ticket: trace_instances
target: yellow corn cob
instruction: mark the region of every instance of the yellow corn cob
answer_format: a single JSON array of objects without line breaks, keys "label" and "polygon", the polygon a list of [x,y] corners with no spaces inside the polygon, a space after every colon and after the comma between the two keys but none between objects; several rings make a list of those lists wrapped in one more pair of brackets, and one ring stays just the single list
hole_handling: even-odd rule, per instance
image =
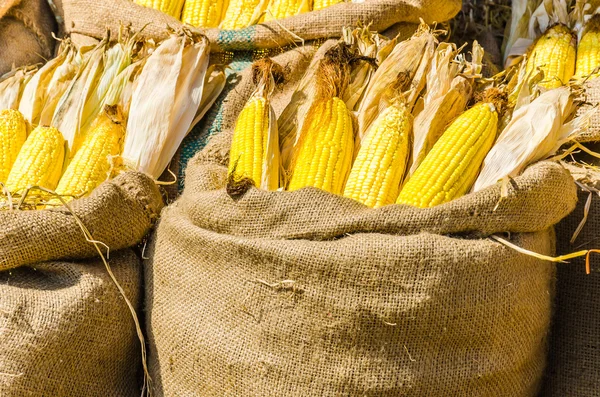
[{"label": "yellow corn cob", "polygon": [[180,19],[181,14],[184,2],[184,0],[133,0],[138,4],[147,7],[153,8],[158,10],[177,19]]},{"label": "yellow corn cob", "polygon": [[483,161],[493,144],[496,137],[498,121],[498,114],[494,105],[488,102],[480,102],[457,118],[434,145],[429,153],[402,189],[396,203],[410,205],[423,208],[435,206],[450,201],[467,193],[476,179]]},{"label": "yellow corn cob", "polygon": [[548,29],[536,42],[529,56],[526,69],[528,74],[537,68],[542,70],[544,74],[543,80],[539,85],[549,89],[558,87],[566,83],[573,75],[575,71],[576,53],[576,37],[569,28],[559,23]]},{"label": "yellow corn cob", "polygon": [[266,0],[230,0],[224,19],[221,23],[220,28],[226,30],[232,30],[241,29],[249,26],[257,21],[264,10],[263,8],[266,4]]},{"label": "yellow corn cob", "polygon": [[245,178],[252,179],[255,185],[259,185],[262,179],[262,175],[264,159],[267,149],[267,143],[269,132],[269,107],[265,98],[259,96],[255,96],[249,100],[239,115],[234,132],[230,154],[229,173],[234,173],[236,179]]},{"label": "yellow corn cob", "polygon": [[56,128],[50,127],[38,126],[32,132],[24,143],[8,176],[6,186],[10,192],[21,192],[30,186],[38,186],[53,190],[55,189],[61,174],[65,153],[64,139],[62,135]]},{"label": "yellow corn cob", "polygon": [[0,182],[5,183],[9,173],[26,138],[27,130],[27,125],[23,116],[19,111],[10,109],[0,111]]},{"label": "yellow corn cob", "polygon": [[182,15],[182,22],[192,25],[199,28],[214,28],[218,27],[225,14],[227,7],[227,0],[185,0]]},{"label": "yellow corn cob", "polygon": [[359,201],[368,206],[375,208],[394,203],[398,196],[401,182],[405,172],[409,155],[410,136],[412,125],[412,116],[404,104],[399,103],[391,106],[384,110],[373,123],[362,144],[349,176],[344,192],[344,196]]},{"label": "yellow corn cob", "polygon": [[594,71],[598,72],[596,69],[600,68],[600,15],[596,14],[587,22],[583,35],[579,43],[577,48],[576,71],[575,75],[579,78],[583,78],[591,75]]},{"label": "yellow corn cob", "polygon": [[265,21],[267,21],[285,18],[309,11],[309,3],[305,0],[270,0],[265,17]]},{"label": "yellow corn cob", "polygon": [[252,73],[253,81],[257,88],[242,110],[236,123],[230,153],[228,190],[246,179],[252,180],[253,184],[263,189],[272,190],[279,188],[280,152],[276,117],[268,99],[273,90],[276,83],[283,81],[283,69],[269,58],[265,58],[255,62],[252,66]]},{"label": "yellow corn cob", "polygon": [[344,2],[344,0],[314,0],[313,5],[313,10],[316,11],[320,10],[333,5]]},{"label": "yellow corn cob", "polygon": [[125,128],[122,122],[122,117],[117,107],[107,106],[102,114],[95,120],[85,138],[83,143],[67,167],[58,184],[55,193],[65,196],[79,196],[88,194],[101,183],[112,176],[111,174],[115,169],[113,157],[121,154]]},{"label": "yellow corn cob", "polygon": [[350,113],[342,99],[337,96],[327,100],[319,101],[309,112],[309,120],[305,124],[306,130],[302,132],[298,151],[288,189],[292,191],[308,186],[312,186],[336,194],[342,194],[345,183],[352,164],[354,141],[352,119]]}]

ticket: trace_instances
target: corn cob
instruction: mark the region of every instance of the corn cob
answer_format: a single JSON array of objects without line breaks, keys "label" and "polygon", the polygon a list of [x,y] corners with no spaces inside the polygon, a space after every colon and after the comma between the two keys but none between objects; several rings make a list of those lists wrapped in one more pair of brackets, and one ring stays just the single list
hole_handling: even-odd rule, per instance
[{"label": "corn cob", "polygon": [[125,131],[121,114],[117,106],[106,106],[104,112],[100,114],[92,125],[82,145],[68,165],[57,186],[56,193],[63,196],[79,196],[88,194],[101,183],[112,176],[116,168],[111,158],[120,155]]},{"label": "corn cob", "polygon": [[231,0],[228,7],[224,18],[219,28],[226,30],[235,30],[245,28],[257,22],[262,14],[267,4],[265,0]]},{"label": "corn cob", "polygon": [[410,136],[412,125],[412,116],[404,104],[399,102],[385,109],[377,118],[366,135],[350,173],[344,192],[344,196],[359,201],[368,206],[375,208],[394,203],[397,199],[402,179],[405,173],[410,149]]},{"label": "corn cob", "polygon": [[199,28],[214,28],[218,27],[225,14],[227,7],[227,0],[185,0],[182,15],[182,22],[186,23]]},{"label": "corn cob", "polygon": [[317,74],[317,98],[311,107],[303,124],[297,145],[298,149],[292,161],[292,173],[289,183],[288,190],[295,190],[309,186],[315,187],[336,194],[342,194],[344,186],[352,165],[354,145],[354,135],[353,120],[350,112],[342,98],[348,86],[350,75],[350,61],[354,55],[349,47],[342,43],[330,49],[319,63]]},{"label": "corn cob", "polygon": [[8,109],[0,111],[0,182],[5,183],[9,173],[15,161],[19,151],[26,139],[27,129],[27,125],[21,113],[16,110]]},{"label": "corn cob", "polygon": [[6,187],[10,192],[21,192],[31,186],[38,186],[53,190],[56,186],[60,178],[65,154],[65,142],[63,136],[56,128],[50,127],[38,126],[31,133],[23,145],[7,178]]},{"label": "corn cob", "polygon": [[279,176],[280,162],[277,121],[269,101],[269,97],[274,87],[276,81],[280,80],[282,71],[279,66],[267,58],[253,63],[253,76],[257,89],[243,108],[237,120],[230,153],[229,170],[230,180],[235,183],[245,179],[251,179],[253,184],[264,189],[275,190],[279,187]]},{"label": "corn cob", "polygon": [[598,73],[598,69],[600,68],[600,15],[596,14],[586,24],[585,29],[577,48],[577,56],[576,60],[575,77],[582,78],[589,76],[593,73]]},{"label": "corn cob", "polygon": [[268,21],[285,18],[299,14],[304,13],[309,11],[309,4],[307,0],[270,0],[265,17],[265,21]]},{"label": "corn cob", "polygon": [[313,5],[313,10],[316,11],[320,10],[333,5],[344,2],[344,0],[314,0]]},{"label": "corn cob", "polygon": [[146,7],[153,8],[173,17],[177,19],[180,19],[182,8],[183,8],[184,0],[133,0],[138,4]]},{"label": "corn cob", "polygon": [[290,192],[308,186],[312,186],[336,194],[342,194],[345,182],[352,163],[354,143],[353,131],[351,115],[344,102],[338,97],[334,97],[328,100],[318,102],[309,113],[310,121],[301,138],[300,147],[289,186]]},{"label": "corn cob", "polygon": [[401,190],[397,203],[410,205],[423,208],[435,206],[450,201],[463,195],[469,190],[476,179],[483,160],[491,148],[496,137],[498,120],[497,104],[487,100],[475,105],[460,116],[452,123],[436,143],[420,165]]},{"label": "corn cob", "polygon": [[527,72],[528,74],[538,68],[543,72],[544,76],[542,81],[539,85],[549,89],[558,87],[566,83],[573,75],[575,71],[576,53],[576,37],[566,25],[558,24],[551,27],[536,41],[527,61]]}]

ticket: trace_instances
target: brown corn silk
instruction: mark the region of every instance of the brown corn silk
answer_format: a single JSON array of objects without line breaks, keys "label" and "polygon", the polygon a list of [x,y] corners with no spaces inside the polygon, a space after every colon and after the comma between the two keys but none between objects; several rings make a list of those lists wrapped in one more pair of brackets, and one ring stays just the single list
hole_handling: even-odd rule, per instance
[{"label": "brown corn silk", "polygon": [[[290,192],[272,192],[251,188],[233,200],[226,192],[228,154],[236,118],[254,89],[249,71],[243,72],[235,90],[226,95],[222,131],[187,166],[184,194],[165,211],[147,252],[151,259],[145,265],[147,329],[150,345],[150,369],[157,395],[191,395],[202,389],[203,396],[246,396],[268,394],[272,396],[342,395],[405,396],[491,395],[498,396],[536,396],[545,362],[545,337],[549,328],[555,270],[554,265],[520,253],[486,238],[491,234],[509,232],[512,243],[548,255],[554,254],[553,226],[576,206],[576,189],[570,176],[558,163],[541,162],[527,170],[508,187],[508,196],[500,201],[501,187],[497,185],[438,207],[423,210],[397,204],[371,210],[358,202],[311,188]],[[289,81],[271,100],[276,113],[281,115],[316,49],[309,44],[273,58],[291,69]]]}]

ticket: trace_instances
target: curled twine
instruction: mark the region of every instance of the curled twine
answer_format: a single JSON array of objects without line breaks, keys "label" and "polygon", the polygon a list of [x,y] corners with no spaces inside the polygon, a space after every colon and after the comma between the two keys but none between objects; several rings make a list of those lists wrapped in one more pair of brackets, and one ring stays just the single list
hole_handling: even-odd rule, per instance
[{"label": "curled twine", "polygon": [[[52,190],[39,186],[29,186],[24,192],[14,209],[19,210],[23,205],[27,197],[32,190],[38,190],[47,194],[59,200],[73,217],[81,230],[86,241],[93,244],[105,267],[109,276],[124,300],[130,312],[135,325],[137,335],[140,342],[141,348],[142,363],[144,375],[143,386],[141,393],[141,397],[152,395],[150,387],[152,379],[150,377],[147,365],[147,357],[145,339],[134,307],[126,295],[124,290],[117,280],[108,262],[110,250],[107,244],[93,238],[90,231],[83,223],[63,197]],[[0,184],[10,203],[10,208],[13,209],[11,196],[4,185]],[[103,253],[101,246],[106,249],[106,257]]]}]

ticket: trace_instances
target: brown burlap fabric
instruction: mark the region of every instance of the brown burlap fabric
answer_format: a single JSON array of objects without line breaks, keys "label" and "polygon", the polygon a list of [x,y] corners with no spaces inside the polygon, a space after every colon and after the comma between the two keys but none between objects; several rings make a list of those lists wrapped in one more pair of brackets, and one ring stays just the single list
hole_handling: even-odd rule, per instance
[{"label": "brown burlap fabric", "polygon": [[149,230],[162,208],[161,195],[153,181],[140,173],[124,174],[102,185],[89,197],[71,202],[72,214],[66,208],[34,211],[0,211],[0,341],[0,395],[4,397],[39,396],[138,396],[137,375],[141,365],[140,347],[131,313],[100,259],[87,259],[98,255],[92,243],[88,242],[76,221],[76,215],[95,239],[110,247],[109,263],[117,279],[134,307],[138,308],[141,294],[141,273],[140,260],[132,251],[123,249],[137,244]]},{"label": "brown burlap fabric", "polygon": [[[78,261],[56,261],[21,267],[0,273],[0,346],[0,395],[4,397],[68,397],[133,397],[141,395],[136,381],[140,367],[140,346],[131,316],[120,294],[108,275],[102,262],[98,259]],[[112,269],[133,305],[139,307],[141,286],[141,267],[139,258],[130,250],[112,253],[110,263]]]},{"label": "brown burlap fabric", "polygon": [[[231,50],[248,50],[283,47],[293,44],[300,38],[306,41],[323,38],[339,37],[344,26],[354,26],[357,22],[372,23],[372,30],[382,31],[399,22],[418,23],[420,17],[429,23],[446,21],[453,17],[460,9],[461,2],[456,0],[367,0],[362,3],[343,3],[318,11],[257,25],[238,31],[225,31],[217,29],[208,29],[204,32],[210,40],[212,49],[216,51]],[[146,26],[142,34],[148,37],[159,39],[165,37],[167,25],[173,28],[181,27],[181,22],[156,10],[140,6],[129,0],[53,0],[58,14],[63,19],[66,33],[77,33],[98,38],[104,36],[107,28],[116,33],[121,25],[129,25],[136,31]]]},{"label": "brown burlap fabric", "polygon": [[10,71],[13,66],[17,67],[41,62],[52,57],[54,46],[54,41],[51,33],[56,31],[56,23],[47,2],[43,0],[7,0],[0,3],[0,75]]},{"label": "brown burlap fabric", "polygon": [[[511,232],[510,240],[519,246],[545,254],[554,254],[553,226],[576,206],[576,188],[568,172],[557,163],[539,163],[511,183],[508,195],[501,203],[499,185],[428,210],[396,205],[373,210],[354,201],[311,188],[290,192],[267,192],[252,188],[237,201],[225,193],[227,159],[235,118],[252,90],[247,71],[227,98],[222,131],[188,165],[183,195],[164,211],[149,249],[151,258],[145,266],[147,329],[150,345],[150,368],[158,396],[466,396],[532,396],[537,393],[544,365],[555,273],[554,265],[516,252],[485,237],[493,233]],[[275,58],[295,72],[308,62],[300,49]],[[285,87],[272,101],[279,114],[292,92]]]},{"label": "brown burlap fabric", "polygon": [[[162,198],[154,182],[143,174],[130,172],[122,175],[98,187],[90,197],[72,201],[71,208],[74,213],[90,231],[94,239],[106,244],[113,251],[133,246],[143,238],[158,215],[162,206]],[[88,257],[98,255],[94,245],[88,242],[77,223],[74,215],[62,207],[57,209],[40,211],[8,211],[0,212],[0,270],[4,270],[48,260]]]},{"label": "brown burlap fabric", "polygon": [[[583,84],[583,93],[579,99],[585,102],[578,110],[578,115],[588,111],[593,107],[600,103],[600,78],[593,78]],[[580,142],[589,142],[600,141],[600,109],[597,108],[592,115],[590,126],[576,139]]]},{"label": "brown burlap fabric", "polygon": [[[597,294],[600,289],[600,257],[594,253],[591,257],[591,273],[586,275],[585,258],[572,259],[568,264],[558,264],[557,275],[557,286],[549,358],[541,397],[589,397],[598,395],[600,388],[600,361],[597,356],[600,345],[600,299]],[[586,224],[573,244],[570,240],[584,216],[584,209],[589,193],[579,190],[579,203],[575,211],[557,225],[557,250],[560,255],[583,249],[600,249],[600,198],[594,194]],[[570,167],[574,176],[597,189],[600,188],[600,174]]]}]

